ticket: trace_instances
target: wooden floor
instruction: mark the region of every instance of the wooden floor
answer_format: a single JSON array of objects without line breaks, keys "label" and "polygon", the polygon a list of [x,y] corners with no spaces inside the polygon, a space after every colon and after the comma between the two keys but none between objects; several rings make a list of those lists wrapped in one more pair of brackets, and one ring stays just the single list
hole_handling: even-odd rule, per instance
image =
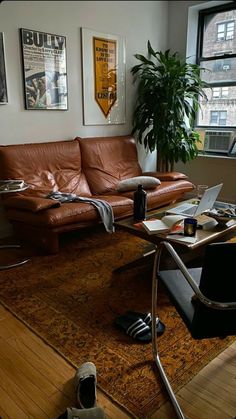
[{"label": "wooden floor", "polygon": [[[40,419],[55,419],[70,406],[76,406],[76,401],[74,393],[73,380],[75,369],[70,365],[51,348],[47,345],[0,305],[0,413],[1,419],[27,419],[31,418]],[[202,370],[190,383],[180,390],[177,397],[185,415],[186,419],[233,419],[236,415],[236,343],[234,343]],[[112,403],[102,394],[98,391],[98,405],[104,408],[107,418],[118,419],[126,419],[130,417]],[[153,415],[149,417],[152,419],[174,419],[175,415],[170,404],[166,403]]]}]

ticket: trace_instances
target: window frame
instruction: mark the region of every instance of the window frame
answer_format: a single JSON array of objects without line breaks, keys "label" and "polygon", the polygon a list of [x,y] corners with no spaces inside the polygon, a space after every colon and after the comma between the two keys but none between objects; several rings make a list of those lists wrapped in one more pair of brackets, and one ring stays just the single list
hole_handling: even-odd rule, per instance
[{"label": "window frame", "polygon": [[[230,10],[236,10],[236,3],[234,2],[218,6],[200,10],[198,20],[198,27],[197,42],[196,61],[199,66],[203,61],[207,62],[214,61],[216,64],[218,60],[223,60],[231,58],[236,58],[236,53],[226,53],[220,54],[214,53],[214,56],[208,57],[203,56],[204,25],[205,19],[208,15],[219,13]],[[236,125],[226,125],[228,126],[220,125],[211,125],[213,124],[206,125],[202,125],[197,123],[198,121],[196,120],[196,128],[201,128],[208,129],[217,128],[221,127],[221,128],[226,130],[234,128],[235,130]],[[222,81],[211,83],[209,83],[210,87],[227,87],[236,86],[236,80],[234,81]],[[230,20],[219,22],[219,24],[228,23],[232,21],[232,19],[228,19]],[[234,24],[234,40],[236,37],[236,25]],[[226,38],[222,42],[227,42]],[[215,41],[220,43],[222,41]]]},{"label": "window frame", "polygon": [[228,156],[231,157],[236,157],[236,140],[234,140],[228,153]]}]

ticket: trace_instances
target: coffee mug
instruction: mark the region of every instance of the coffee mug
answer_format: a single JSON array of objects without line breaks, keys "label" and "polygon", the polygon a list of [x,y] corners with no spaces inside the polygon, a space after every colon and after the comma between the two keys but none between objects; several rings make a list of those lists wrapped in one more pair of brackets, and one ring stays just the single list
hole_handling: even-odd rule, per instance
[{"label": "coffee mug", "polygon": [[185,218],[184,221],[184,235],[190,237],[195,236],[197,228],[197,220],[194,218]]}]

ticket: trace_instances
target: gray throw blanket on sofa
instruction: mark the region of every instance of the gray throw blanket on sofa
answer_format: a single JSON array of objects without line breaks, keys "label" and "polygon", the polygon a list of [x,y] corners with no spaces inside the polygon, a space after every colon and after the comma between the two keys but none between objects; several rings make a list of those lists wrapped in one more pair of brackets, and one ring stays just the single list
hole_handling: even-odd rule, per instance
[{"label": "gray throw blanket on sofa", "polygon": [[103,200],[78,196],[78,195],[71,193],[64,193],[57,191],[58,192],[53,192],[49,194],[46,198],[48,198],[56,200],[62,203],[69,202],[82,202],[92,204],[97,210],[98,211],[105,228],[107,232],[111,233],[114,232],[114,226],[113,224],[114,220],[114,216],[112,206],[107,202]]}]

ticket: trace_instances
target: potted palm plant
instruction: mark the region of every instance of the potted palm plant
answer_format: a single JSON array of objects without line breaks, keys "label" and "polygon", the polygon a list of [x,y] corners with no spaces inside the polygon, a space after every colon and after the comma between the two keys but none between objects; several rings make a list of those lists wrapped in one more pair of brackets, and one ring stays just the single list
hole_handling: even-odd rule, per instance
[{"label": "potted palm plant", "polygon": [[141,63],[132,67],[131,72],[134,77],[134,82],[138,82],[137,100],[133,116],[133,134],[136,134],[138,142],[144,145],[145,149],[151,152],[157,150],[157,170],[162,171],[168,171],[173,170],[174,163],[179,161],[186,162],[197,157],[198,153],[197,144],[199,140],[199,135],[194,129],[196,114],[199,108],[199,94],[206,99],[204,88],[209,86],[200,78],[200,66],[196,64],[191,64],[179,58],[178,53],[171,54],[169,50],[163,52],[159,51],[155,52],[148,41],[147,47],[148,51],[148,59],[142,55],[138,54],[134,55]]}]

